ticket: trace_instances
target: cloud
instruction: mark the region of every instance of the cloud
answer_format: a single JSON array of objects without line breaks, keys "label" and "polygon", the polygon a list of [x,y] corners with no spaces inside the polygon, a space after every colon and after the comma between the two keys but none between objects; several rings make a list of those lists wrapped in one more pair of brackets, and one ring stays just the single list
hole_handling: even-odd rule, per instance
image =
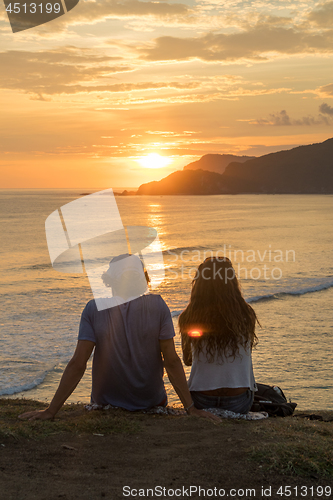
[{"label": "cloud", "polygon": [[290,119],[288,115],[285,110],[283,110],[278,114],[271,114],[269,115],[270,119],[263,119],[261,118],[252,122],[250,124],[265,125],[283,126],[287,126],[291,125]]},{"label": "cloud", "polygon": [[[154,104],[155,106],[159,104],[164,105],[194,103],[206,103],[226,98],[221,93],[210,94],[204,93],[196,94],[192,93],[188,94],[177,94],[166,96],[161,96],[161,94],[151,95],[151,94],[146,97],[142,96],[127,96],[118,100],[114,99],[112,101],[112,107],[110,108],[107,105],[102,107],[94,108],[98,111],[104,111],[109,109],[117,109],[121,106],[128,106],[122,109],[129,109],[129,106],[141,104]],[[163,88],[161,84],[161,89]]]},{"label": "cloud", "polygon": [[159,135],[163,137],[173,137],[171,138],[178,137],[188,137],[199,133],[195,131],[183,131],[179,132],[165,131],[154,131],[148,130],[144,133],[151,135]]},{"label": "cloud", "polygon": [[85,87],[99,79],[103,80],[109,78],[112,74],[133,70],[130,66],[122,64],[119,57],[112,57],[97,53],[88,49],[83,49],[70,46],[51,50],[31,51],[12,50],[0,52],[0,64],[1,68],[0,79],[0,89],[17,90],[36,95],[49,95],[61,93],[73,93],[79,84],[85,83]]},{"label": "cloud", "polygon": [[254,27],[250,27],[245,31],[237,33],[223,34],[209,33],[200,37],[181,38],[170,36],[157,37],[151,45],[137,49],[142,59],[150,61],[177,60],[188,60],[196,58],[205,61],[236,61],[242,59],[257,61],[267,60],[274,54],[282,54],[286,55],[320,53],[333,53],[333,30],[329,30],[323,33],[319,32],[314,33],[299,30],[294,27],[273,26],[269,23],[258,23]]},{"label": "cloud", "polygon": [[[2,69],[0,76],[0,88],[10,90],[22,92],[29,95],[33,99],[48,99],[52,96],[99,93],[100,103],[105,98],[109,106],[111,94],[126,93],[118,100],[112,95],[112,101],[115,106],[148,103],[162,103],[209,102],[219,99],[237,99],[241,97],[288,92],[289,88],[278,88],[268,89],[258,82],[252,83],[234,75],[207,76],[203,75],[194,78],[185,74],[179,76],[157,79],[157,75],[142,81],[137,81],[138,77],[133,81],[114,81],[115,77],[120,78],[121,74],[125,74],[136,69],[135,65],[126,65],[121,57],[111,57],[100,51],[72,46],[36,51],[11,50],[0,52],[0,65]],[[149,90],[160,91],[146,94],[141,93]],[[200,90],[200,93],[194,93],[195,90]],[[134,91],[138,95],[131,95]]]},{"label": "cloud", "polygon": [[103,2],[87,1],[80,2],[75,12],[78,22],[85,20],[88,21],[104,20],[111,17],[125,17],[127,18],[141,16],[145,16],[168,17],[188,14],[187,13],[191,11],[187,5],[180,3],[174,3],[151,1],[129,0],[117,1],[119,0],[103,0]]},{"label": "cloud", "polygon": [[[291,119],[285,109],[276,114],[269,114],[269,119],[264,119],[262,118],[254,120],[250,120],[249,122],[251,125],[276,126],[304,126],[325,125],[329,125],[331,124],[330,120],[320,114],[317,118],[310,115],[303,117],[300,119]],[[328,114],[333,114],[333,109],[324,104],[319,107],[319,111],[323,114],[322,106],[327,106],[329,110]]]},{"label": "cloud", "polygon": [[[80,0],[79,4],[71,11],[66,15],[54,20],[46,25],[42,25],[34,29],[34,33],[27,33],[34,38],[34,36],[50,38],[54,37],[54,34],[64,33],[69,34],[68,27],[71,26],[94,24],[111,20],[119,19],[133,21],[137,20],[142,24],[154,25],[156,28],[156,23],[159,19],[161,24],[190,24],[194,22],[193,10],[188,5],[181,3],[169,3],[165,1],[116,0]],[[0,20],[9,21],[4,9],[0,13]],[[8,31],[8,27],[4,30]]]},{"label": "cloud", "polygon": [[308,16],[309,20],[314,23],[321,27],[326,27],[330,28],[333,24],[333,1],[321,4],[314,9]]},{"label": "cloud", "polygon": [[191,10],[187,5],[180,3],[173,3],[153,1],[127,0],[119,0],[87,1],[81,1],[76,8],[74,13],[70,13],[66,16],[59,18],[58,22],[53,24],[53,30],[58,31],[69,25],[94,24],[98,22],[104,22],[108,19],[133,19],[137,18],[142,19],[160,19],[164,21],[171,19],[183,19],[190,16]]},{"label": "cloud", "polygon": [[326,114],[332,116],[333,116],[333,107],[329,106],[327,103],[322,103],[324,104],[320,105],[319,110],[322,114]]},{"label": "cloud", "polygon": [[62,93],[66,93],[70,94],[80,92],[107,92],[114,93],[123,92],[140,91],[151,90],[166,89],[171,88],[181,90],[187,90],[194,89],[201,86],[200,82],[189,82],[185,84],[178,82],[140,82],[138,83],[124,83],[104,85],[91,85],[87,86],[79,85],[74,86],[66,87]]},{"label": "cloud", "polygon": [[142,91],[153,89],[163,89],[190,90],[202,87],[202,82],[187,79],[187,81],[153,82],[148,81],[132,83],[110,83],[110,79],[114,74],[131,71],[133,67],[114,63],[121,58],[107,56],[103,54],[99,54],[87,49],[80,49],[71,46],[63,48],[35,52],[10,50],[5,52],[0,52],[0,65],[2,69],[0,76],[0,88],[10,90],[17,90],[41,99],[46,96],[65,94],[71,95],[81,92],[91,93],[96,92],[105,92],[114,93],[119,92]]},{"label": "cloud", "polygon": [[319,94],[323,96],[324,95],[327,97],[333,97],[333,83],[330,83],[332,84],[328,84],[320,87],[316,90],[320,93]]}]

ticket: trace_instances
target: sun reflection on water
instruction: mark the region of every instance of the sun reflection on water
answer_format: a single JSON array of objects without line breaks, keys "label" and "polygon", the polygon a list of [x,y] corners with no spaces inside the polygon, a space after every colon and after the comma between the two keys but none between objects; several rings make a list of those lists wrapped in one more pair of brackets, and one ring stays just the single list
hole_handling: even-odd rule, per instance
[{"label": "sun reflection on water", "polygon": [[[162,208],[160,204],[154,204],[152,203],[148,205],[149,212],[147,215],[147,226],[153,227],[158,231],[159,237],[160,237],[166,234],[165,227],[166,227],[164,223],[165,215],[162,215],[161,212]],[[162,244],[162,249],[164,250],[163,246]]]}]

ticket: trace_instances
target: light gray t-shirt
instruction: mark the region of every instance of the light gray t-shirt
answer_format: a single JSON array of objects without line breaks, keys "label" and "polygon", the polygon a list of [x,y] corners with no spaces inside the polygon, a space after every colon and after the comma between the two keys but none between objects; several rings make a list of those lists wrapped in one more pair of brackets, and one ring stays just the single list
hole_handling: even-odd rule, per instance
[{"label": "light gray t-shirt", "polygon": [[205,346],[203,346],[203,349],[197,357],[192,350],[192,367],[190,377],[188,381],[188,386],[191,391],[204,391],[222,388],[232,388],[247,387],[252,391],[257,391],[253,370],[251,352],[250,348],[245,350],[243,346],[239,346],[239,352],[235,358],[231,356],[225,356],[221,360],[216,354],[214,361],[209,363],[206,355]]},{"label": "light gray t-shirt", "polygon": [[163,380],[163,363],[159,344],[159,340],[174,338],[175,333],[169,308],[160,295],[147,294],[125,303],[105,310],[98,311],[94,300],[88,302],[82,313],[78,339],[91,341],[96,344],[93,358],[91,402],[101,405],[112,404],[132,411],[149,408],[162,402],[166,396]]}]

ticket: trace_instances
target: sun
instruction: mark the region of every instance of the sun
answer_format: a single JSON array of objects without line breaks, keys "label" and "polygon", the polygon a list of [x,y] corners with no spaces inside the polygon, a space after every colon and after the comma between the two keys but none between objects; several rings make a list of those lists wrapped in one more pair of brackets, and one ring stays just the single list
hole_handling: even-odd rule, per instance
[{"label": "sun", "polygon": [[170,158],[164,157],[156,153],[151,153],[146,156],[142,157],[138,160],[136,160],[142,167],[147,168],[155,169],[162,168],[170,164],[172,161]]}]

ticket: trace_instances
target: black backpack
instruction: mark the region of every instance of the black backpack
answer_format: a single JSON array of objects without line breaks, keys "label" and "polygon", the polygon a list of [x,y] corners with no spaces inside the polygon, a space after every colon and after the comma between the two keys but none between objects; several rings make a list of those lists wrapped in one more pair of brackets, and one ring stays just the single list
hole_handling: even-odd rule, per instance
[{"label": "black backpack", "polygon": [[296,403],[288,402],[281,388],[275,386],[271,386],[264,384],[257,384],[257,390],[254,395],[254,400],[250,411],[255,412],[265,411],[271,416],[279,416],[284,417],[292,415],[297,405]]}]

